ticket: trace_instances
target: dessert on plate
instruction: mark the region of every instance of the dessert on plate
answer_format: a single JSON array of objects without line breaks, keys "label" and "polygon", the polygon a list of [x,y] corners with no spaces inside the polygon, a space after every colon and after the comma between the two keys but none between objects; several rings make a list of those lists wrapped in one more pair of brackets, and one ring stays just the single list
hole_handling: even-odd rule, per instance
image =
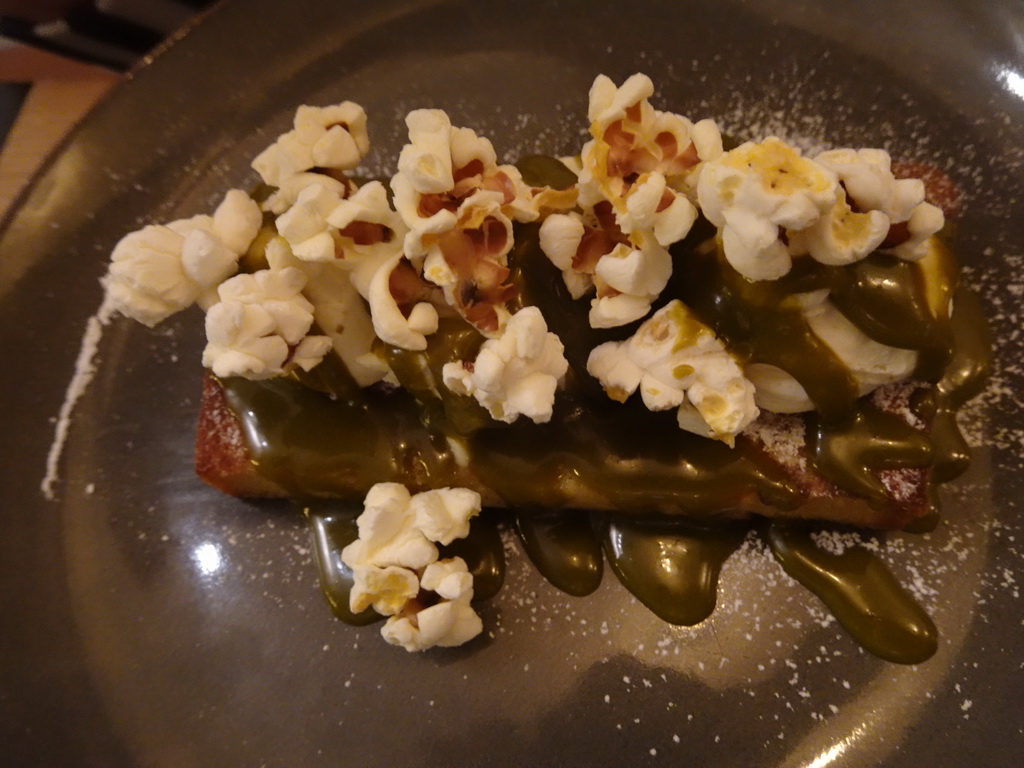
[{"label": "dessert on plate", "polygon": [[[230,190],[212,214],[145,227],[118,242],[104,283],[119,311],[150,326],[195,303],[205,311],[204,382],[197,441],[196,470],[206,482],[232,495],[361,501],[366,508],[356,521],[311,500],[309,514],[322,545],[340,548],[344,572],[321,573],[337,614],[352,621],[385,615],[384,637],[411,650],[463,643],[482,629],[471,601],[501,582],[495,556],[467,546],[486,506],[508,508],[528,554],[556,585],[578,595],[597,587],[604,557],[630,591],[670,622],[695,624],[713,609],[716,570],[743,538],[742,520],[770,521],[767,539],[784,568],[824,597],[850,631],[878,654],[900,661],[922,660],[934,649],[934,627],[892,579],[885,582],[886,630],[860,629],[849,589],[824,588],[814,574],[847,567],[823,561],[797,520],[894,531],[924,524],[936,513],[935,485],[963,472],[969,457],[954,415],[985,378],[985,324],[944,239],[944,202],[879,149],[833,149],[809,158],[776,136],[728,147],[716,124],[655,109],[651,79],[638,73],[619,85],[600,75],[589,92],[590,139],[573,158],[529,157],[503,165],[490,141],[431,108],[407,116],[408,138],[391,179],[361,180],[355,173],[369,149],[366,113],[353,102],[297,109],[293,126],[251,162],[261,181],[251,191]],[[653,551],[684,540],[675,577],[659,570]]]}]

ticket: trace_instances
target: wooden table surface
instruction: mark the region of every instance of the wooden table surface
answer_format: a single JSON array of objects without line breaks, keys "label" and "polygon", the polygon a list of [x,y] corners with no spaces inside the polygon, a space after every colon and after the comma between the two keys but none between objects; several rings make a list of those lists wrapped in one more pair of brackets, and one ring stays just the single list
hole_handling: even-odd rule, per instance
[{"label": "wooden table surface", "polygon": [[13,125],[0,150],[0,221],[39,167],[67,133],[110,88],[120,79],[121,75],[98,67],[77,62],[24,46],[15,46],[0,49],[0,82],[29,83],[30,88]]}]

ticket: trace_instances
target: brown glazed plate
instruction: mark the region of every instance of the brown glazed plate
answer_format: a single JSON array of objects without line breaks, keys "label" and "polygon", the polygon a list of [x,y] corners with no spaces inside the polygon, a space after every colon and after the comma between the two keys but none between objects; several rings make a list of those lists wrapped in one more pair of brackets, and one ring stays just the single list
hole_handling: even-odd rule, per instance
[{"label": "brown glazed plate", "polygon": [[[1020,615],[1024,425],[1020,299],[1024,293],[1024,8],[1017,2],[762,0],[357,3],[328,0],[237,0],[225,3],[137,71],[101,104],[53,158],[0,234],[0,384],[3,427],[0,443],[0,762],[9,766],[727,766],[1015,766],[1024,752],[1024,635]],[[248,160],[286,128],[296,105],[353,99],[366,107],[371,119],[371,173],[393,170],[409,109],[433,105],[493,140],[500,156],[577,151],[584,137],[587,87],[599,72],[619,81],[638,70],[653,76],[656,106],[698,118],[712,116],[737,139],[779,134],[804,146],[882,146],[899,159],[937,165],[961,190],[956,248],[967,278],[990,310],[996,363],[990,386],[963,414],[976,449],[971,472],[943,490],[945,520],[931,535],[890,535],[882,549],[895,574],[930,611],[942,636],[936,656],[916,667],[886,663],[860,650],[810,593],[787,578],[756,542],[744,547],[724,566],[716,614],[694,628],[671,627],[640,605],[609,575],[589,598],[565,596],[541,579],[509,536],[507,582],[499,595],[481,606],[486,633],[466,647],[412,655],[382,643],[375,627],[349,627],[333,618],[319,591],[308,529],[289,503],[250,503],[219,495],[192,474],[192,439],[200,385],[201,316],[186,312],[152,332],[119,318],[103,330],[92,380],[66,423],[58,420],[89,319],[98,309],[106,257],[120,235],[143,224],[209,211],[226,188],[253,182]],[[68,425],[52,500],[40,492],[57,427]]]}]

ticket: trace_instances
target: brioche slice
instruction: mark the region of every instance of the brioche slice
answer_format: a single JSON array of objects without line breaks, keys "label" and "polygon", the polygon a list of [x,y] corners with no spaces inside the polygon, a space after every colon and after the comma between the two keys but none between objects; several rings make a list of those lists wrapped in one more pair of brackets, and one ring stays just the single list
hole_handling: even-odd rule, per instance
[{"label": "brioche slice", "polygon": [[[858,495],[833,483],[819,468],[807,440],[807,420],[801,415],[764,414],[738,438],[744,450],[800,497],[798,505],[769,505],[753,487],[726,508],[684,509],[666,502],[653,486],[647,499],[619,505],[577,478],[570,478],[558,487],[562,508],[596,509],[631,514],[655,513],[708,519],[755,517],[812,519],[877,529],[897,530],[929,512],[929,467],[916,466],[866,470],[868,482],[876,484],[885,498]],[[207,373],[203,385],[196,444],[196,471],[200,478],[217,489],[234,496],[253,498],[330,495],[354,500],[361,499],[373,482],[398,478],[416,492],[432,487],[430,475],[412,471],[400,478],[362,476],[342,466],[336,476],[344,478],[326,494],[320,489],[289,488],[263,475],[251,455],[243,422],[230,406],[223,387],[217,379]],[[925,427],[909,408],[910,397],[919,384],[899,384],[881,388],[870,398],[874,408],[921,432]],[[471,488],[481,493],[486,505],[511,506],[473,470],[471,466],[458,466],[456,484],[449,475],[443,483]],[[424,439],[427,430],[419,428],[423,435],[386,434],[384,443],[398,447],[413,439]],[[514,505],[520,507],[531,498],[528,483]],[[678,459],[681,469],[686,461],[681,455]],[[539,496],[532,506],[544,504]],[[402,429],[411,430],[407,422]]]}]

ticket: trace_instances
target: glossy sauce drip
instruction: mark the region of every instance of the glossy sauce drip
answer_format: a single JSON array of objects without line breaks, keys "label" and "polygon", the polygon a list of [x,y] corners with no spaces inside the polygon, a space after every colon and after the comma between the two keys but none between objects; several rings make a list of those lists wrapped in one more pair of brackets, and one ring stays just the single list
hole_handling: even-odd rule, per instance
[{"label": "glossy sauce drip", "polygon": [[604,547],[612,568],[624,586],[657,616],[674,625],[693,626],[710,616],[716,605],[718,580],[722,565],[744,540],[746,526],[729,524],[706,528],[681,524],[668,525],[638,522],[614,516],[605,527]]},{"label": "glossy sauce drip", "polygon": [[820,597],[842,626],[867,650],[885,660],[906,664],[920,663],[931,657],[937,648],[937,629],[927,613],[902,587],[878,557],[862,547],[851,547],[839,554],[832,554],[818,547],[807,529],[774,524],[769,527],[767,536],[772,552],[787,573]]},{"label": "glossy sauce drip", "polygon": [[567,512],[552,512],[548,510],[519,510],[515,516],[515,529],[527,555],[543,577],[562,591],[575,596],[585,596],[596,590],[602,580],[604,559],[600,541],[594,530],[590,515],[579,511]]},{"label": "glossy sauce drip", "polygon": [[933,390],[920,392],[915,405],[920,416],[931,423],[930,437],[936,453],[932,477],[936,483],[948,482],[962,474],[970,464],[970,449],[957,423],[956,414],[966,402],[981,391],[991,369],[991,342],[985,316],[978,297],[962,287],[955,293],[952,332],[954,340],[954,351],[950,364]]},{"label": "glossy sauce drip", "polygon": [[851,417],[839,424],[823,424],[812,421],[808,434],[816,466],[823,475],[850,492],[867,498],[879,505],[885,505],[889,499],[885,486],[875,473],[879,469],[929,466],[933,459],[933,448],[929,437],[910,426],[900,418],[866,403],[861,405]]}]

